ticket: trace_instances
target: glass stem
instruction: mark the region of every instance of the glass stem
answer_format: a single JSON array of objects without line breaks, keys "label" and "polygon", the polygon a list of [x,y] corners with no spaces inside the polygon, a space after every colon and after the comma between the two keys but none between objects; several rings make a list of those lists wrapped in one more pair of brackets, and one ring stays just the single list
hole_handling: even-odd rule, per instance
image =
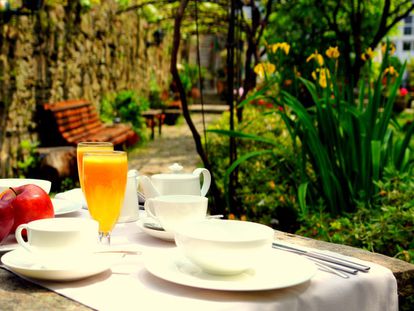
[{"label": "glass stem", "polygon": [[99,235],[99,240],[101,244],[106,245],[110,245],[110,239],[111,241],[110,233],[108,232],[100,232]]}]

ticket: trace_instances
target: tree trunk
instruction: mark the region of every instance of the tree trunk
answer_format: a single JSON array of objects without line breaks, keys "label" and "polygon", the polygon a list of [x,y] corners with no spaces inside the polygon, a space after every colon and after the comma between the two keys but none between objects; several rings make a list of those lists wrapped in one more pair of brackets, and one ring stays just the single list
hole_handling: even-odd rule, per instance
[{"label": "tree trunk", "polygon": [[[233,131],[234,129],[234,118],[235,120],[234,111],[234,60],[235,40],[235,36],[234,32],[235,28],[235,0],[231,0],[231,4],[230,13],[228,33],[227,42],[227,83],[228,87],[227,94],[227,101],[230,108],[230,130]],[[235,191],[237,183],[237,170],[234,170],[230,175],[228,187],[228,195],[227,200],[229,205],[229,209],[236,212],[238,214],[234,209],[238,207],[236,200],[236,195]],[[230,165],[237,160],[237,153],[236,138],[231,136],[229,139],[229,151]]]},{"label": "tree trunk", "polygon": [[179,49],[181,24],[185,10],[188,4],[189,0],[181,0],[180,5],[176,13],[174,27],[173,43],[171,57],[171,64],[170,71],[179,93],[182,106],[183,115],[192,133],[198,154],[202,160],[205,168],[209,170],[211,174],[211,181],[210,192],[212,196],[213,202],[209,205],[209,209],[212,214],[225,214],[222,196],[216,184],[212,168],[202,144],[200,135],[197,130],[191,118],[188,107],[187,96],[177,69],[177,58]]}]

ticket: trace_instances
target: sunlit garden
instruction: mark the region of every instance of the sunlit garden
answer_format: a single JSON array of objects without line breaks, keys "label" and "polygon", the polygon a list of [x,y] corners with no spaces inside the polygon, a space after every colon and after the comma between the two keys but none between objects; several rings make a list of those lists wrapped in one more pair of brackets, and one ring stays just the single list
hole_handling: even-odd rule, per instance
[{"label": "sunlit garden", "polygon": [[[414,106],[414,3],[408,0],[348,1],[271,1],[154,1],[138,0],[22,1],[2,0],[0,4],[0,71],[1,177],[37,178],[47,176],[38,151],[75,145],[75,133],[72,140],[55,136],[55,125],[45,119],[48,112],[45,104],[82,99],[92,103],[104,125],[128,124],[136,136],[121,140],[118,148],[130,152],[144,148],[153,138],[154,124],[187,124],[192,134],[199,158],[199,166],[210,170],[209,210],[213,214],[223,214],[226,219],[244,220],[261,223],[281,231],[324,241],[352,246],[414,263]],[[201,132],[194,127],[191,110],[209,103],[209,96],[228,106],[219,119]],[[79,186],[74,163],[66,161],[53,177],[58,179],[54,192],[61,192]]]},{"label": "sunlit garden", "polygon": [[[114,91],[104,93],[92,84],[103,121],[109,123],[115,117],[125,122],[130,122],[144,145],[148,135],[141,113],[146,110],[178,106],[185,110],[194,103],[200,103],[200,87],[206,92],[213,88],[231,108],[231,112],[224,114],[221,121],[207,130],[206,141],[200,141],[200,164],[211,169],[215,184],[211,192],[214,209],[233,218],[259,221],[275,228],[333,242],[353,245],[413,262],[412,126],[411,100],[413,60],[395,56],[396,45],[390,38],[399,34],[398,27],[412,10],[411,4],[402,2],[393,10],[366,4],[356,12],[341,4],[321,3],[313,4],[296,1],[289,3],[246,4],[235,8],[234,25],[229,25],[225,2],[177,3],[135,3],[124,1],[117,5],[117,15],[134,13],[144,26],[146,36],[142,43],[151,64],[143,69],[142,83],[135,89],[115,85]],[[23,138],[15,155],[17,162],[7,169],[3,165],[3,174],[25,175],[36,162],[30,155],[42,141]],[[3,53],[13,48],[10,42],[19,15],[37,15],[28,9],[12,12],[18,3],[5,3],[1,14],[3,26]],[[14,98],[19,96],[19,83],[15,95],[4,88],[12,85],[10,78],[23,79],[21,71],[17,64],[3,62],[3,115],[12,109]],[[84,1],[77,4],[66,5],[82,18],[96,14],[105,3]],[[203,53],[201,41],[210,40],[209,52],[215,60],[203,66],[198,54]],[[52,1],[45,3],[39,14],[50,14],[66,4]],[[117,46],[115,59],[120,63],[127,48]],[[44,21],[43,30],[53,30],[53,15],[49,15],[49,22]],[[52,83],[51,96],[61,100],[65,95],[57,95]],[[75,90],[69,89],[68,97],[78,97]],[[181,5],[180,16],[170,14]],[[85,66],[95,55],[85,55]],[[170,59],[176,63],[170,74],[169,63]],[[225,47],[232,42],[240,42],[231,49]],[[348,22],[358,17],[355,28]],[[67,67],[68,76],[77,74]],[[63,186],[74,186],[67,179]],[[74,23],[71,32],[79,31]],[[33,97],[33,105],[39,100]]]}]

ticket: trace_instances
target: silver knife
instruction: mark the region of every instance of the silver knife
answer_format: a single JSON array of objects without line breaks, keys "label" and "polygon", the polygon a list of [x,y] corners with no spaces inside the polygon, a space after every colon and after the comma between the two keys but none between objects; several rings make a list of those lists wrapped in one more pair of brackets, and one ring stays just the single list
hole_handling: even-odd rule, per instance
[{"label": "silver knife", "polygon": [[310,257],[327,262],[357,270],[365,273],[369,271],[370,267],[365,265],[354,262],[349,260],[334,256],[319,252],[315,251],[309,251],[296,247],[286,245],[273,242],[273,247],[281,249],[289,250],[298,254],[306,255],[306,256]]}]

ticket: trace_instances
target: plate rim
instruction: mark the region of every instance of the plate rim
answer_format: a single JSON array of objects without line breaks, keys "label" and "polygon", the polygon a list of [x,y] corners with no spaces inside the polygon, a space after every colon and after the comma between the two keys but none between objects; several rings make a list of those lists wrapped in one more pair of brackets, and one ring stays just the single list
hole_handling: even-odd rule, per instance
[{"label": "plate rim", "polygon": [[[105,260],[90,262],[86,265],[77,265],[66,268],[58,268],[54,269],[25,267],[25,266],[14,263],[13,257],[16,256],[23,255],[23,253],[28,254],[23,248],[19,247],[5,254],[1,257],[1,261],[5,267],[15,273],[32,279],[54,281],[73,281],[82,279],[96,275],[108,270],[111,268],[111,264],[110,260],[104,261]],[[98,258],[100,254],[91,254]]]},{"label": "plate rim", "polygon": [[[270,250],[271,256],[284,256],[288,258],[293,258],[306,265],[308,270],[306,275],[300,279],[290,283],[277,285],[277,281],[272,285],[258,285],[253,280],[250,285],[248,284],[240,285],[233,287],[226,286],[227,284],[221,281],[224,280],[222,276],[217,276],[218,280],[208,280],[206,281],[198,279],[193,282],[190,278],[196,278],[197,276],[193,274],[183,274],[187,276],[185,279],[176,266],[175,269],[171,269],[171,265],[176,265],[177,261],[196,268],[199,269],[180,253],[179,249],[175,248],[173,249],[167,250],[164,256],[159,256],[148,255],[144,256],[144,265],[148,272],[157,277],[166,281],[177,284],[202,289],[225,291],[260,291],[281,289],[291,287],[302,284],[312,279],[315,275],[317,271],[316,265],[312,262],[298,255],[275,250]],[[161,270],[158,270],[157,264],[160,263],[170,265],[170,269],[176,271],[170,271],[170,275],[163,275]],[[268,264],[271,260],[267,260]],[[201,272],[202,274],[206,275],[205,273]],[[209,275],[211,277],[215,276]]]},{"label": "plate rim", "polygon": [[[59,198],[51,198],[52,204],[54,208],[54,214],[58,216],[63,215],[81,210],[83,205],[77,202],[65,199]],[[54,202],[58,201],[56,202],[62,201],[72,205],[72,209],[67,210],[62,212],[56,212]]]}]

